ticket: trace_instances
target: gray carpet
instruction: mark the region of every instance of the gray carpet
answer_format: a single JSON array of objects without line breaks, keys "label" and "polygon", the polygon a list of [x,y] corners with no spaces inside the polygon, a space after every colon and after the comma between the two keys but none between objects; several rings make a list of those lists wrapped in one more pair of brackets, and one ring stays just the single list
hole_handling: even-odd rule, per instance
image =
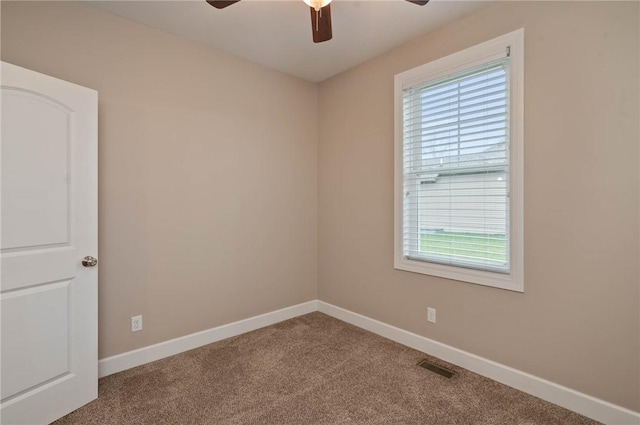
[{"label": "gray carpet", "polygon": [[417,366],[418,361],[429,356],[320,313],[312,313],[307,315],[103,378],[99,383],[100,398],[54,423],[58,425],[75,424],[402,424],[517,424],[521,425],[548,424],[596,424],[592,420],[437,359],[429,359],[458,373],[450,380]]}]

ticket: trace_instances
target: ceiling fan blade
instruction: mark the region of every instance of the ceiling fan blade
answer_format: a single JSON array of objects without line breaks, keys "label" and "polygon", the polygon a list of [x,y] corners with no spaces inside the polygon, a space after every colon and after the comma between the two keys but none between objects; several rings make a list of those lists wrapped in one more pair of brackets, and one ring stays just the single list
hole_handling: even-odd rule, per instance
[{"label": "ceiling fan blade", "polygon": [[406,0],[409,2],[422,6],[426,5],[429,1],[430,0]]},{"label": "ceiling fan blade", "polygon": [[218,9],[222,9],[240,1],[241,0],[206,0],[208,4]]},{"label": "ceiling fan blade", "polygon": [[318,43],[330,40],[332,37],[331,14],[331,6],[330,4],[317,11],[312,7],[310,7],[313,39],[314,43]]}]

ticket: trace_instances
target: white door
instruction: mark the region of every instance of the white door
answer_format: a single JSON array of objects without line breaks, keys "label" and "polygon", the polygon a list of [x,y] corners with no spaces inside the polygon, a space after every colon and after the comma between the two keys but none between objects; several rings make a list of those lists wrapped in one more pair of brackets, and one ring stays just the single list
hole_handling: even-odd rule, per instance
[{"label": "white door", "polygon": [[0,421],[4,424],[47,424],[97,398],[97,267],[91,267],[91,262],[81,263],[85,256],[97,257],[97,92],[86,88],[2,62],[1,67],[1,129],[0,152],[1,156],[0,301],[1,330]]}]

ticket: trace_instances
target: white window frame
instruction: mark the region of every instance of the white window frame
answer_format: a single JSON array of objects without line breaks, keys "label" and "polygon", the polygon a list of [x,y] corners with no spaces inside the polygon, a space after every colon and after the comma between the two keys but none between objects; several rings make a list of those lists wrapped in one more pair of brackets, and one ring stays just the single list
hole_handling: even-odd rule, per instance
[{"label": "white window frame", "polygon": [[[394,269],[402,270],[515,291],[524,292],[524,100],[524,30],[523,28],[396,75],[394,79],[395,140],[394,231]],[[434,263],[406,258],[403,253],[403,107],[403,89],[432,81],[473,68],[505,56],[508,50],[510,58],[509,69],[509,161],[510,197],[509,220],[510,244],[509,249],[510,269],[508,274]]]}]

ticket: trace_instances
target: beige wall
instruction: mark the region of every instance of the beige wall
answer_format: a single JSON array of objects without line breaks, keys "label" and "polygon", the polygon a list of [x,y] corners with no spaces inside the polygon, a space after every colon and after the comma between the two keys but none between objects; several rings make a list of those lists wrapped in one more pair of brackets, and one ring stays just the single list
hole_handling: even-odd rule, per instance
[{"label": "beige wall", "polygon": [[[639,4],[599,2],[540,3],[501,2],[320,84],[319,206],[319,293],[320,299],[632,409],[640,410],[640,338],[638,254],[639,133],[638,122]],[[525,27],[525,294],[393,270],[393,78],[395,74],[521,27]],[[438,324],[426,324],[426,306],[437,307]]]},{"label": "beige wall", "polygon": [[[2,1],[2,60],[96,89],[99,93],[99,237],[100,261],[99,288],[100,358],[317,298],[317,86],[235,58],[84,5],[58,2],[31,2],[13,3]],[[144,332],[130,333],[130,316],[144,315]]]}]

